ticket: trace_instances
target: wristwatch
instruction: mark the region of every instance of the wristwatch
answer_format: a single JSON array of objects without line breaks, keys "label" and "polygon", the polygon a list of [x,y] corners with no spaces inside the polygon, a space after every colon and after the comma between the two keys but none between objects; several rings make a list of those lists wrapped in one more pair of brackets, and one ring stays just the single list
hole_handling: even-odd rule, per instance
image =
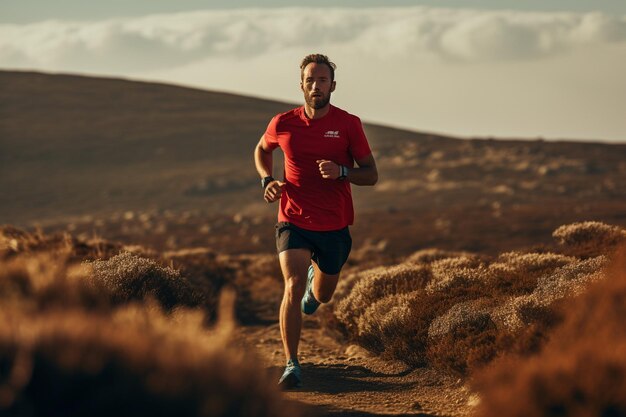
[{"label": "wristwatch", "polygon": [[261,181],[261,185],[264,190],[265,190],[269,183],[270,183],[275,180],[272,176],[265,176]]},{"label": "wristwatch", "polygon": [[338,178],[336,179],[341,180],[343,180],[347,178],[348,173],[348,169],[346,166],[340,165],[339,166],[340,170],[340,174]]}]

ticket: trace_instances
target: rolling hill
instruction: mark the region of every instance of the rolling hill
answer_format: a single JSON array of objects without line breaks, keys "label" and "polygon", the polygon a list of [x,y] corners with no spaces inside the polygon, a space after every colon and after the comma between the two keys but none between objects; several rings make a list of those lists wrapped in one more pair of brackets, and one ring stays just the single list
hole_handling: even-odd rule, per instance
[{"label": "rolling hill", "polygon": [[[273,251],[272,221],[277,207],[263,203],[251,151],[272,115],[293,108],[293,104],[161,84],[116,79],[28,72],[0,71],[0,223],[29,227],[38,224],[50,229],[65,229],[97,233],[113,239],[130,239],[132,226],[142,218],[144,239],[153,246],[167,247],[165,235],[178,237],[176,245],[209,245],[224,251]],[[365,129],[379,164],[380,180],[375,188],[353,187],[358,215],[353,233],[362,246],[399,255],[428,246],[490,252],[541,244],[555,227],[568,222],[596,220],[626,227],[626,144],[612,144],[527,140],[461,139],[366,124]],[[161,218],[168,224],[165,233],[158,225]],[[276,160],[276,173],[280,172],[280,159]]]}]

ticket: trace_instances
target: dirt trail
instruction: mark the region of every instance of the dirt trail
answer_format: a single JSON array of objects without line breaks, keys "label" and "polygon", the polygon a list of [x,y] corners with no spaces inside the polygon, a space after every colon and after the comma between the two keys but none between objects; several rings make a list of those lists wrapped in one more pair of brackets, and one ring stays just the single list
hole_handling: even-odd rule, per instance
[{"label": "dirt trail", "polygon": [[[445,375],[428,368],[409,370],[402,364],[384,362],[370,355],[363,349],[355,345],[343,345],[326,334],[316,319],[306,317],[300,347],[300,359],[303,369],[303,385],[301,389],[285,392],[286,397],[302,404],[306,416],[468,416],[477,400],[458,377]],[[238,332],[239,342],[254,350],[264,362],[273,380],[278,381],[283,369],[284,361],[278,323],[266,325],[242,326]]]}]

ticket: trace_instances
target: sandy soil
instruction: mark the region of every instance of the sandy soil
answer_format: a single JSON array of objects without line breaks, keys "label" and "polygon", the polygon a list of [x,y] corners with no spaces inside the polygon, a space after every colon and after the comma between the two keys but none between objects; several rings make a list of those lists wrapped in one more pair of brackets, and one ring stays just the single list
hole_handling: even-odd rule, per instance
[{"label": "sandy soil", "polygon": [[[303,369],[303,388],[285,392],[286,397],[301,404],[305,416],[469,416],[478,399],[458,377],[443,374],[432,369],[422,368],[412,370],[400,363],[385,362],[369,355],[367,351],[355,345],[345,345],[326,334],[315,317],[305,318],[300,347],[300,359]],[[278,323],[266,325],[242,326],[238,331],[238,342],[256,352],[264,363],[273,380],[278,381],[283,369],[284,360]]]}]

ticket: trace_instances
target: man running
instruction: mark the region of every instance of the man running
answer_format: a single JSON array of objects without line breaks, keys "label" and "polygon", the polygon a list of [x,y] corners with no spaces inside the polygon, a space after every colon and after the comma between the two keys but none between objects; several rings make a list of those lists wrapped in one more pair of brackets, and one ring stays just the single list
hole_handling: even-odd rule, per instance
[{"label": "man running", "polygon": [[[374,185],[378,178],[377,168],[359,118],[330,104],[330,97],[336,86],[334,75],[336,67],[325,55],[313,54],[302,59],[300,87],[304,95],[304,106],[274,116],[254,151],[256,169],[261,177],[265,201],[271,203],[280,200],[276,233],[276,244],[285,285],[279,316],[281,334],[287,365],[279,383],[282,388],[301,387],[301,368],[297,358],[302,322],[301,312],[312,315],[321,303],[329,302],[335,290],[341,269],[350,254],[352,242],[348,226],[353,223],[354,214],[350,183],[358,185]],[[278,147],[282,148],[285,158],[284,181],[277,180],[272,177],[273,158],[271,153]]]}]

